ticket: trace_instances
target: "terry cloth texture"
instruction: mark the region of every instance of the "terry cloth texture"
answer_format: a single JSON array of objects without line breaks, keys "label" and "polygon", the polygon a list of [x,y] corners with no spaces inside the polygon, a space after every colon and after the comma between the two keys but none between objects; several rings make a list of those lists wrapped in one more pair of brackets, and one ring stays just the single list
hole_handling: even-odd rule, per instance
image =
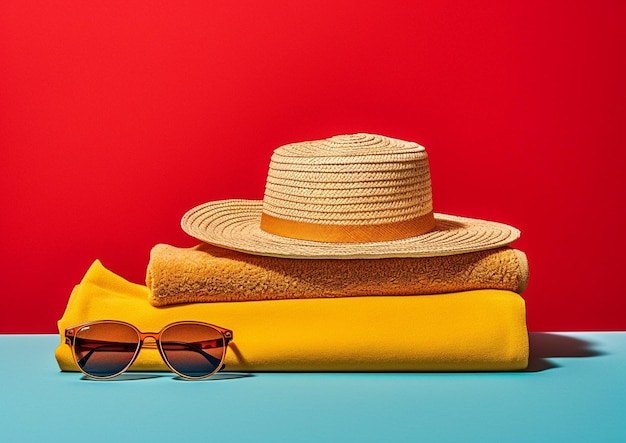
[{"label": "terry cloth texture", "polygon": [[[103,319],[114,319],[132,323],[144,332],[160,330],[164,325],[175,321],[194,320],[212,323],[233,330],[234,339],[227,352],[226,369],[232,371],[500,371],[525,369],[528,361],[528,341],[524,300],[515,292],[500,290],[480,290],[429,296],[376,296],[278,300],[241,303],[197,303],[158,308],[147,302],[149,290],[146,286],[131,283],[106,269],[97,260],[72,292],[64,314],[58,323],[61,339],[55,355],[61,370],[77,371],[69,346],[64,343],[63,331],[67,327],[87,321]],[[130,370],[138,371],[167,370],[156,349],[144,348]]]},{"label": "terry cloth texture", "polygon": [[525,289],[528,278],[527,258],[523,252],[508,247],[464,254],[436,257],[340,260],[326,259],[293,259],[258,256],[225,249],[203,243],[193,248],[180,248],[164,244],[157,245],[151,250],[146,279],[147,286],[151,289],[149,300],[155,306],[200,302],[247,301],[301,298],[396,295],[414,295],[437,294],[479,289],[501,289],[520,293]]}]

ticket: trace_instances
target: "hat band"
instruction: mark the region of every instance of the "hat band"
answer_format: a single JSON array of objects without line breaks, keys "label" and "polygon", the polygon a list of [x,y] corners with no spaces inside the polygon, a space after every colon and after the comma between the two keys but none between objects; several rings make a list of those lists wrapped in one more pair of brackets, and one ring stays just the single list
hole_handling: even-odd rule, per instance
[{"label": "hat band", "polygon": [[283,237],[304,240],[335,243],[353,243],[378,242],[396,240],[412,237],[428,232],[436,226],[433,212],[411,219],[398,222],[368,225],[346,225],[311,223],[284,219],[272,216],[262,212],[260,226],[263,231]]}]

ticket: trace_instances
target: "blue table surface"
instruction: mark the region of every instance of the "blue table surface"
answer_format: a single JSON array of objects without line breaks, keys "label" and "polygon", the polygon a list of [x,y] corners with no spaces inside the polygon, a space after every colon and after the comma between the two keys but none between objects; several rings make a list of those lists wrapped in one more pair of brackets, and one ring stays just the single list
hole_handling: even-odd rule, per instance
[{"label": "blue table surface", "polygon": [[530,333],[531,361],[526,372],[499,373],[221,373],[204,381],[185,381],[170,373],[128,373],[110,381],[90,381],[78,373],[60,373],[54,358],[54,350],[60,339],[55,335],[0,335],[0,442],[44,442],[57,441],[114,442],[209,441],[252,442],[273,441],[298,442],[389,441],[412,442],[626,442],[626,332]]}]

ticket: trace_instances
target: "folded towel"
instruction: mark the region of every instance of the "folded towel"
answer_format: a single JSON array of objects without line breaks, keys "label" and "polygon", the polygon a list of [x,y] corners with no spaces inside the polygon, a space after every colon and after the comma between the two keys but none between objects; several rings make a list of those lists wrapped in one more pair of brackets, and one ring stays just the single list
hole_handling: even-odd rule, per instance
[{"label": "folded towel", "polygon": [[[499,290],[480,290],[429,296],[376,296],[278,300],[241,303],[197,303],[158,308],[147,302],[148,287],[131,283],[104,268],[97,260],[72,292],[64,314],[57,324],[62,335],[66,327],[86,321],[101,319],[116,319],[132,323],[143,331],[159,331],[165,324],[182,320],[206,321],[233,330],[234,339],[226,357],[226,370],[245,371],[471,371],[519,370],[526,367],[528,359],[528,338],[525,320],[525,302],[515,292]],[[130,370],[167,370],[156,349],[144,348]],[[77,370],[68,347],[61,336],[61,342],[55,352],[61,370]]]},{"label": "folded towel", "polygon": [[528,278],[527,258],[523,252],[508,247],[492,250],[440,257],[337,260],[325,259],[294,259],[257,256],[229,250],[203,243],[193,248],[180,248],[160,243],[151,250],[146,279],[147,286],[151,289],[149,301],[156,306],[198,302],[245,301],[298,298],[335,297],[379,295],[413,295],[436,294],[478,289],[502,289],[520,293],[525,289]]}]

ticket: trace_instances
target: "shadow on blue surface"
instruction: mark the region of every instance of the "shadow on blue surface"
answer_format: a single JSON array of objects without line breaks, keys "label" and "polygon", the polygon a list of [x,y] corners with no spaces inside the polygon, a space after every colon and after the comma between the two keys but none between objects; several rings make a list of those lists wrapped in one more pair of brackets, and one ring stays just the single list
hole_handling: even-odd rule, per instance
[{"label": "shadow on blue surface", "polygon": [[[254,374],[250,373],[228,372],[221,372],[207,378],[193,381],[197,381],[201,382],[205,381],[210,381],[227,380],[254,377]],[[173,378],[174,380],[183,381],[189,382],[190,380],[184,378],[179,376],[174,376]]]},{"label": "shadow on blue surface", "polygon": [[549,360],[553,358],[574,357],[591,357],[603,355],[603,353],[594,348],[594,343],[589,341],[567,335],[562,335],[557,333],[531,332],[529,335],[529,365],[525,372],[537,372],[559,367],[559,365]]},{"label": "shadow on blue surface", "polygon": [[[145,373],[139,372],[126,372],[110,379],[96,380],[83,375],[80,379],[86,381],[109,382],[132,381],[139,380],[143,380],[159,378],[171,378],[178,381],[190,381],[173,373],[155,373],[149,372]],[[226,380],[252,377],[255,375],[248,373],[240,373],[230,372],[228,373],[219,373],[205,379],[197,380],[193,380],[194,382]]]}]

